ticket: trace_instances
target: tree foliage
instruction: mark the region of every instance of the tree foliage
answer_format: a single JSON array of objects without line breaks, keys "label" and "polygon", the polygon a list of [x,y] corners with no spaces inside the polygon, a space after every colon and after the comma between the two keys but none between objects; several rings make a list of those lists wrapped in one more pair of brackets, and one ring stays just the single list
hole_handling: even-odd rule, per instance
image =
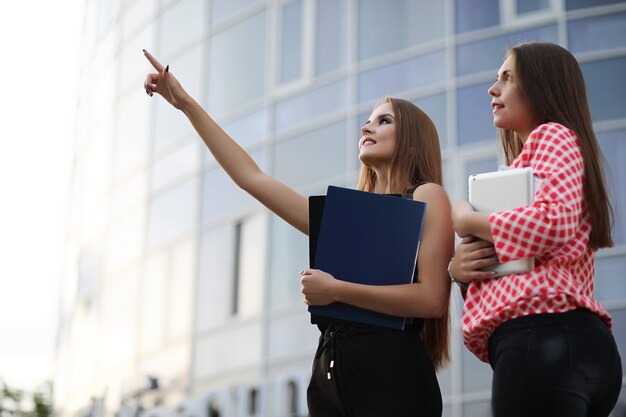
[{"label": "tree foliage", "polygon": [[52,384],[49,382],[31,392],[11,387],[5,383],[6,382],[0,379],[0,417],[50,417],[53,411],[52,402]]}]

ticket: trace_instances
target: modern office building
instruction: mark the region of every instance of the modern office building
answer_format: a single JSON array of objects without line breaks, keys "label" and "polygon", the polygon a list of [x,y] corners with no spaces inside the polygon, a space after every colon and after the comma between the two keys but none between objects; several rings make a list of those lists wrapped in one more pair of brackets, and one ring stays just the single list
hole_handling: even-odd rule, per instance
[{"label": "modern office building", "polygon": [[[141,84],[150,67],[142,55],[143,47],[167,64],[187,89],[252,156],[262,168],[305,195],[324,193],[327,185],[354,186],[357,177],[359,129],[377,100],[388,94],[417,102],[438,126],[445,165],[445,184],[452,200],[465,196],[467,174],[497,169],[501,159],[486,88],[494,81],[506,47],[525,40],[546,40],[564,45],[575,54],[584,72],[596,131],[610,169],[610,187],[616,214],[615,248],[597,253],[596,296],[613,315],[615,333],[626,369],[626,143],[626,1],[580,0],[85,0],[85,19],[73,191],[60,307],[54,401],[60,417],[114,416],[287,417],[306,416],[305,392],[319,332],[312,326],[300,293],[298,272],[307,266],[307,240],[235,186],[217,165],[184,117],[158,97],[147,97]],[[447,417],[489,416],[491,370],[462,346],[459,321],[462,299],[453,287],[453,362],[439,377]],[[615,411],[613,416],[626,416],[626,388]]]}]

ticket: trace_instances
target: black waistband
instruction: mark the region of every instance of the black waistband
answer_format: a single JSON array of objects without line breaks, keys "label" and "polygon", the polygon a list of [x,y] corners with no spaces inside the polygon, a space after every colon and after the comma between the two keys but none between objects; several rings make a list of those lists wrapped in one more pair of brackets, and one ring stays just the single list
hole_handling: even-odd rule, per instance
[{"label": "black waistband", "polygon": [[544,326],[564,324],[582,324],[594,326],[601,326],[606,328],[606,326],[600,317],[596,314],[589,310],[584,308],[580,308],[561,313],[551,313],[533,314],[509,320],[498,326],[492,334],[492,336],[505,332],[514,331],[530,328],[534,326]]}]

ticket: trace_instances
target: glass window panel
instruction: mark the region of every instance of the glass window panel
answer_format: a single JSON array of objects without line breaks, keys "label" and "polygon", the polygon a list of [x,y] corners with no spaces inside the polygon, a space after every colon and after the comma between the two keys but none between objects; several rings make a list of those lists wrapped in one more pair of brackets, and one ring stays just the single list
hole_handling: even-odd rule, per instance
[{"label": "glass window panel", "polygon": [[151,190],[154,191],[175,181],[199,169],[200,158],[199,154],[200,144],[195,139],[184,146],[180,147],[158,159],[153,165],[151,172]]},{"label": "glass window panel", "polygon": [[148,193],[147,186],[148,183],[146,171],[141,170],[137,172],[137,174],[127,178],[122,181],[115,184],[109,198],[109,215],[115,217],[126,211],[131,207],[138,204],[145,204]]},{"label": "glass window panel", "polygon": [[275,216],[271,216],[270,226],[272,235],[271,239],[270,266],[269,278],[270,282],[270,308],[275,309],[302,303],[301,285],[297,272],[308,266],[308,238],[281,219]]},{"label": "glass window panel", "polygon": [[120,64],[120,69],[119,73],[120,81],[120,91],[124,91],[127,88],[143,91],[142,87],[144,78],[147,72],[153,71],[152,67],[140,51],[146,47],[149,51],[154,48],[155,38],[154,34],[155,30],[153,23],[145,27],[134,37],[123,42],[119,60]]},{"label": "glass window panel", "polygon": [[172,341],[178,340],[186,335],[190,334],[192,321],[193,299],[195,279],[196,253],[195,239],[189,239],[175,246],[171,253],[171,264],[167,297],[168,297],[168,311],[167,315],[168,325],[168,339]]},{"label": "glass window panel", "polygon": [[[129,5],[123,12],[122,24],[123,38],[128,39],[133,33],[138,28],[147,22],[151,18],[151,14],[146,12],[146,10],[153,10],[157,8],[157,0],[136,0]],[[150,44],[146,44],[141,48],[146,48],[146,45],[152,45]],[[136,49],[134,53],[138,53]]]},{"label": "glass window panel", "polygon": [[626,13],[617,13],[608,15],[575,20],[568,21],[568,44],[569,50],[575,53],[626,47]]},{"label": "glass window panel", "polygon": [[294,139],[283,141],[275,146],[275,174],[276,178],[296,187],[314,183],[327,178],[343,174],[346,168],[346,125],[344,121],[329,126],[318,128],[311,132]]},{"label": "glass window panel", "polygon": [[457,91],[457,112],[458,116],[457,127],[457,139],[458,145],[464,145],[481,141],[492,140],[497,136],[497,131],[493,124],[493,119],[490,104],[490,99],[487,90],[493,84],[489,82],[472,86],[459,88]]},{"label": "glass window panel", "polygon": [[255,15],[236,25],[218,34],[213,38],[209,66],[209,108],[211,114],[217,115],[247,103],[252,100],[260,98],[265,94],[266,54],[266,16],[264,12]]},{"label": "glass window panel", "polygon": [[443,37],[445,25],[444,2],[436,2],[405,0],[394,1],[392,7],[383,6],[379,0],[360,0],[358,4],[359,9],[358,24],[359,60],[375,58],[388,53]]},{"label": "glass window panel", "polygon": [[320,75],[336,69],[345,67],[348,55],[347,42],[347,11],[346,0],[317,0],[316,29],[316,74]]},{"label": "glass window panel", "polygon": [[[193,128],[191,124],[182,112],[176,109],[164,100],[159,99],[154,103],[155,111],[155,123],[154,144],[155,152],[159,152],[192,132]],[[175,75],[184,84],[185,90],[195,97],[199,97],[202,90],[202,80],[204,76],[202,72],[202,45],[198,45],[182,56],[174,60],[170,63],[170,67]]]},{"label": "glass window panel", "polygon": [[140,306],[139,347],[142,352],[148,352],[158,349],[164,341],[165,335],[166,312],[166,308],[168,301],[167,276],[168,266],[168,257],[166,251],[161,251],[150,256],[146,262],[141,288],[141,297],[138,298]]},{"label": "glass window panel", "polygon": [[603,5],[623,3],[623,0],[566,0],[566,10],[571,10],[585,8],[590,7],[594,7]]},{"label": "glass window panel", "polygon": [[182,0],[167,10],[161,16],[160,39],[160,46],[159,53],[161,57],[166,57],[177,51],[181,47],[198,38],[201,36],[206,26],[205,21],[206,11],[205,6],[207,2],[200,0]]},{"label": "glass window panel", "polygon": [[276,108],[276,130],[281,131],[299,124],[307,122],[315,118],[335,112],[344,109],[347,105],[347,84],[345,80],[330,84],[277,103]]},{"label": "glass window panel", "polygon": [[446,93],[439,94],[420,98],[412,101],[429,116],[437,128],[440,144],[441,147],[445,149],[449,146],[448,138],[446,117],[447,113],[446,108]]},{"label": "glass window panel", "polygon": [[491,389],[492,373],[491,367],[487,364],[478,360],[467,348],[463,347],[462,352],[462,373],[463,393],[490,392]]},{"label": "glass window panel", "polygon": [[232,284],[234,239],[233,238],[233,228],[231,224],[204,233],[200,241],[198,281],[196,292],[196,309],[195,313],[196,327],[197,332],[203,332],[213,327],[224,323],[229,316],[232,303]]},{"label": "glass window panel", "polygon": [[623,161],[626,160],[626,129],[597,134],[597,138],[606,162],[607,175],[606,176],[608,192],[614,211],[614,223],[612,232],[614,240],[616,244],[626,244],[626,166]]},{"label": "glass window panel", "polygon": [[266,234],[265,231],[266,224],[264,214],[258,214],[243,221],[240,226],[238,262],[237,303],[237,314],[242,317],[259,314],[262,310],[264,295],[264,283]]},{"label": "glass window panel", "polygon": [[301,75],[302,59],[302,50],[301,52],[303,20],[302,15],[302,5],[301,0],[287,5],[282,8],[281,54],[280,73],[281,84],[298,79]]},{"label": "glass window panel", "polygon": [[585,63],[581,64],[581,68],[584,74],[593,121],[623,118],[626,114],[626,76],[626,57],[617,58]]},{"label": "glass window panel", "polygon": [[468,177],[475,174],[494,171],[498,169],[498,161],[496,157],[488,157],[483,159],[473,160],[467,161],[465,165],[464,177],[461,180],[461,184],[463,184],[464,193],[464,197],[467,201],[468,197]]},{"label": "glass window panel", "polygon": [[500,22],[500,15],[499,0],[455,0],[456,33],[462,33],[493,26],[497,26]]},{"label": "glass window panel", "polygon": [[436,83],[445,80],[445,56],[443,51],[437,51],[401,62],[361,73],[358,80],[359,96],[359,102],[362,102],[373,99],[380,99],[388,95],[398,93]]},{"label": "glass window panel", "polygon": [[490,401],[479,402],[467,403],[463,404],[463,417],[488,417],[492,416],[491,410],[491,406]]},{"label": "glass window panel", "polygon": [[[235,185],[221,167],[217,167],[203,174],[202,187],[202,222],[205,223],[229,215],[236,215],[236,213],[251,209],[259,204],[256,200],[247,193]],[[250,154],[256,163],[263,169],[265,165],[265,151],[260,151]]]},{"label": "glass window panel", "polygon": [[253,5],[261,2],[261,0],[214,0],[210,3],[212,4],[211,15],[212,19],[211,19],[214,24],[222,21]]},{"label": "glass window panel", "polygon": [[245,148],[248,146],[258,143],[267,137],[269,131],[268,118],[268,111],[265,107],[263,110],[247,115],[241,118],[223,125],[223,129],[241,146]]},{"label": "glass window panel", "polygon": [[493,70],[494,78],[504,59],[506,49],[515,45],[520,42],[529,41],[536,41],[557,42],[558,37],[556,24],[538,28],[514,33],[485,40],[459,45],[456,52],[457,71],[457,75],[461,76],[489,70]]},{"label": "glass window panel", "polygon": [[596,259],[594,286],[594,296],[599,302],[622,300],[626,300],[626,282],[622,272],[626,270],[626,256],[614,256],[612,257],[602,257]]},{"label": "glass window panel", "polygon": [[131,262],[139,259],[142,254],[144,239],[145,215],[145,211],[144,207],[139,207],[115,219],[111,224],[107,234],[106,243],[106,270],[111,271],[116,270]]},{"label": "glass window panel", "polygon": [[195,223],[198,199],[197,192],[197,179],[195,178],[153,199],[150,205],[150,211],[148,223],[148,241],[150,247],[158,246],[168,242],[183,234],[191,231]]},{"label": "glass window panel", "polygon": [[517,0],[516,9],[518,15],[536,11],[548,9],[550,6],[550,0]]},{"label": "glass window panel", "polygon": [[117,123],[113,148],[113,165],[114,177],[117,179],[128,176],[131,172],[144,167],[147,161],[149,146],[149,134],[151,110],[152,101],[146,99],[147,97],[142,89],[135,89],[128,94],[117,106]]},{"label": "glass window panel", "polygon": [[622,309],[620,310],[613,310],[609,312],[612,317],[612,322],[613,334],[620,353],[621,358],[622,362],[622,370],[624,375],[626,375],[626,310]]}]

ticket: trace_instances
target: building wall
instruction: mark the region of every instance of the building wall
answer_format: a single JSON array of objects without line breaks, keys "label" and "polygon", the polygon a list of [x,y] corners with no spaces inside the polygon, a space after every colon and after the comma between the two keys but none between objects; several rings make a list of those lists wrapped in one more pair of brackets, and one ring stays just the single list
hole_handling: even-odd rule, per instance
[{"label": "building wall", "polygon": [[[185,118],[158,97],[148,98],[142,88],[143,78],[150,69],[141,52],[144,47],[169,66],[185,87],[265,170],[305,195],[324,193],[327,185],[353,186],[358,175],[358,131],[378,99],[390,94],[411,100],[427,112],[438,127],[443,152],[445,184],[452,201],[465,196],[467,175],[495,169],[501,162],[487,91],[501,63],[505,47],[524,40],[545,40],[565,45],[576,55],[585,74],[595,129],[610,169],[609,181],[616,214],[615,248],[597,253],[596,296],[613,315],[615,336],[626,360],[626,221],[626,174],[623,163],[626,153],[626,2],[602,0],[390,0],[86,0],[79,117],[66,262],[60,309],[55,400],[60,415],[136,415],[142,408],[148,415],[247,416],[306,416],[305,392],[318,333],[310,323],[299,289],[298,271],[307,266],[307,240],[234,186],[209,154]],[[453,363],[439,375],[447,417],[489,416],[491,370],[462,347],[459,321],[462,299],[453,288]],[[622,396],[616,415],[626,415],[626,394]]]}]

